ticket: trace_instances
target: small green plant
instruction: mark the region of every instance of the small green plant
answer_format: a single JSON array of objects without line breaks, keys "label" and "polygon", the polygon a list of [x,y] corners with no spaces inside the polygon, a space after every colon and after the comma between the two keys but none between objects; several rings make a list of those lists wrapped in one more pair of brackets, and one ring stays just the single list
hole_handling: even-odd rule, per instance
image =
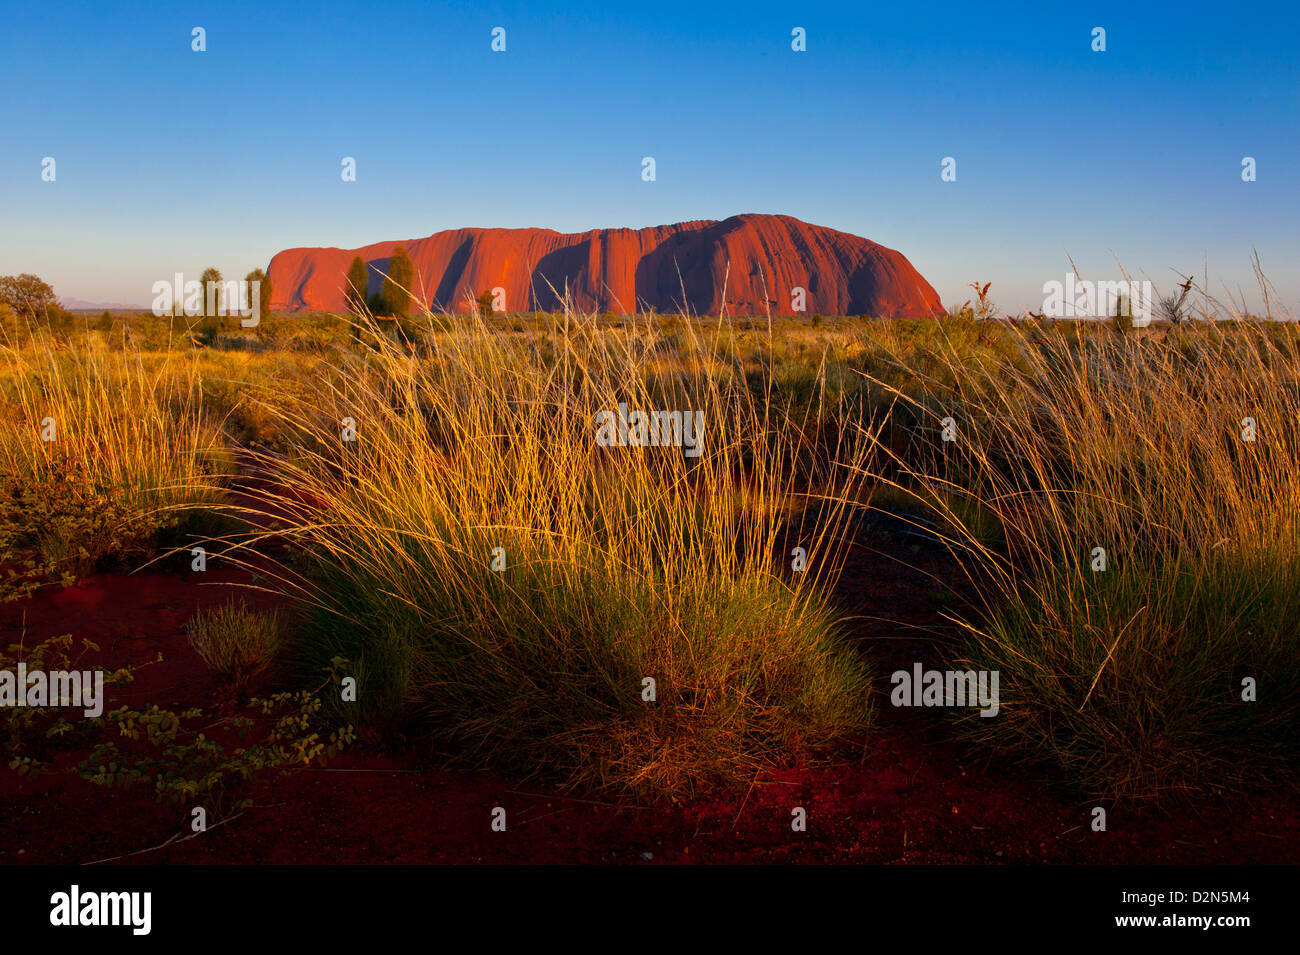
[{"label": "small green plant", "polygon": [[[74,723],[64,719],[61,714],[67,711],[57,706],[0,706],[0,752],[7,756],[10,768],[24,775],[37,772],[46,752],[54,745],[54,741],[71,733],[88,731],[97,721],[83,719]],[[89,653],[98,653],[101,647],[88,640],[83,640],[74,654],[74,639],[69,633],[30,645],[20,643],[0,647],[0,671],[16,671],[21,664],[28,672],[45,672],[81,670],[93,673],[102,671],[105,687],[131,684],[138,666],[109,671],[101,667],[84,667],[80,661]]]},{"label": "small green plant", "polygon": [[[78,711],[55,706],[8,706],[0,708],[0,753],[11,770],[28,778],[49,773],[71,773],[107,789],[149,784],[160,801],[181,802],[199,797],[220,809],[238,785],[263,776],[266,771],[323,763],[354,741],[353,726],[343,723],[326,732],[322,726],[320,689],[341,681],[336,667],[318,689],[289,691],[251,700],[238,712],[213,721],[199,709],[171,710],[154,705],[106,707],[101,718],[77,717]],[[133,665],[114,670],[82,663],[87,654],[100,652],[100,647],[85,639],[74,653],[74,637],[65,634],[30,646],[16,644],[0,649],[0,670],[16,668],[22,662],[29,671],[81,670],[104,674],[104,689],[131,684],[142,665]],[[53,757],[72,750],[86,754],[78,763],[69,766]]]},{"label": "small green plant", "polygon": [[[78,765],[76,773],[94,784],[111,789],[151,783],[158,800],[177,803],[211,795],[221,797],[232,783],[252,781],[262,771],[323,763],[354,740],[352,726],[336,728],[323,738],[312,726],[322,703],[318,695],[302,690],[249,700],[246,715],[231,716],[197,730],[187,725],[203,716],[198,708],[177,712],[152,705],[140,710],[123,706],[105,714],[106,723],[117,728],[118,738],[129,742],[125,751],[114,740],[98,744]],[[257,741],[247,746],[229,747],[221,740],[232,735],[242,741],[254,735]]]},{"label": "small green plant", "polygon": [[186,625],[190,643],[209,667],[227,680],[236,692],[242,692],[253,680],[264,672],[277,655],[283,642],[283,628],[277,613],[252,610],[245,603],[232,601],[216,609],[197,612]]}]

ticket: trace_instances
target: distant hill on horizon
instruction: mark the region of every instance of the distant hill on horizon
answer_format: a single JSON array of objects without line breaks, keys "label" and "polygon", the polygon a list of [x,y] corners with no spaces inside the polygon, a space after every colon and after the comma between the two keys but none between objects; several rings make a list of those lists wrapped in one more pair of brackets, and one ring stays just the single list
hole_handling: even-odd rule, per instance
[{"label": "distant hill on horizon", "polygon": [[150,311],[152,306],[148,304],[105,303],[88,301],[72,297],[60,296],[60,306],[69,311]]},{"label": "distant hill on horizon", "polygon": [[714,314],[766,314],[871,315],[881,317],[930,317],[944,312],[938,294],[901,253],[864,238],[781,215],[743,214],[720,221],[692,221],[642,229],[605,229],[566,234],[539,228],[468,228],[443,231],[422,239],[377,242],[359,249],[297,248],[277,252],[267,269],[274,288],[272,307],[278,311],[345,311],[345,275],[353,258],[360,254],[370,267],[369,293],[379,290],[393,250],[404,243],[416,269],[416,298],[438,309],[469,311],[470,301],[486,290],[504,289],[506,311],[547,311],[559,308],[565,293],[578,309],[620,313],[649,309]]}]

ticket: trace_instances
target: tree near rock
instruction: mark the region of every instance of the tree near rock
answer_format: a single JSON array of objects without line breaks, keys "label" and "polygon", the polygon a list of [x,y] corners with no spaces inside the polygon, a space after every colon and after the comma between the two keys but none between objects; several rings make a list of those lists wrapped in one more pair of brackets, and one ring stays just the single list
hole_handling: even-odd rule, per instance
[{"label": "tree near rock", "polygon": [[404,245],[399,245],[394,250],[390,259],[388,271],[383,284],[381,294],[386,314],[398,317],[403,317],[409,314],[411,302],[411,291],[414,281],[414,267]]},{"label": "tree near rock", "polygon": [[367,290],[369,277],[367,267],[364,259],[359,255],[354,257],[349,267],[346,278],[345,298],[348,309],[355,314],[359,314],[366,308],[367,298]]},{"label": "tree near rock", "polygon": [[[257,304],[257,318],[270,313],[273,288],[271,279],[262,269],[258,268],[249,273],[246,278],[248,293],[248,307],[251,308],[255,300]],[[256,299],[253,298],[253,290],[256,285],[258,290]]]},{"label": "tree near rock", "polygon": [[210,267],[203,271],[200,277],[200,281],[203,297],[202,301],[203,306],[199,314],[210,317],[214,317],[222,313],[222,293],[221,284],[224,278],[218,269]]}]

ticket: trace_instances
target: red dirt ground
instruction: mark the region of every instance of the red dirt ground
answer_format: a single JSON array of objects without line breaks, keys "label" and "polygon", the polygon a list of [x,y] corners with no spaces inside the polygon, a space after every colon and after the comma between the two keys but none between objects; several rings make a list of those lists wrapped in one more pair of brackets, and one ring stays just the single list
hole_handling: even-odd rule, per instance
[{"label": "red dirt ground", "polygon": [[[225,823],[210,817],[207,832],[149,852],[170,839],[189,835],[189,808],[157,803],[148,791],[109,791],[62,773],[29,780],[0,766],[0,864],[117,861],[137,863],[761,863],[766,862],[947,863],[1292,863],[1300,846],[1300,808],[1293,796],[1267,795],[1160,811],[1108,807],[1108,833],[1090,830],[1090,806],[1050,780],[1033,778],[1021,768],[975,763],[932,716],[882,706],[878,731],[833,763],[792,770],[755,782],[749,790],[653,807],[620,807],[488,774],[418,766],[413,758],[359,745],[321,769],[296,770],[252,788],[253,805]],[[233,595],[228,585],[258,583],[247,571],[215,566],[206,574],[101,575],[0,608],[0,642],[33,641],[68,632],[100,642],[106,664],[145,663],[161,652],[165,662],[145,668],[124,699],[173,707],[214,704],[212,680],[184,636],[183,624],[196,608],[219,604]],[[887,699],[889,671],[926,657],[945,629],[927,572],[940,577],[952,568],[920,544],[895,550],[912,568],[863,547],[852,556],[840,594],[859,634],[879,663],[882,699]],[[489,815],[495,805],[507,808],[507,831],[491,832]],[[246,590],[238,593],[255,606],[275,606],[276,595]],[[791,808],[807,809],[807,832],[791,831]]]}]

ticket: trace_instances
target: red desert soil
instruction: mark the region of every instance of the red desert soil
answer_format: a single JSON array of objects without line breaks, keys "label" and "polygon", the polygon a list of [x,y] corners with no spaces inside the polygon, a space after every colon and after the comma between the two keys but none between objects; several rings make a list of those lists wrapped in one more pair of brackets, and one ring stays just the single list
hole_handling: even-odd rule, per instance
[{"label": "red desert soil", "polygon": [[[884,705],[878,731],[834,763],[782,772],[743,791],[650,808],[622,808],[485,773],[420,767],[413,758],[358,746],[322,769],[297,770],[252,789],[253,805],[231,821],[157,851],[140,851],[188,834],[189,808],[156,803],[148,791],[108,791],[63,774],[32,780],[0,767],[0,863],[86,863],[111,858],[140,863],[676,863],[841,862],[874,863],[1256,863],[1293,861],[1300,842],[1300,817],[1294,797],[1258,794],[1231,806],[1211,803],[1169,811],[1109,809],[1109,832],[1093,834],[1088,825],[1091,804],[1018,768],[974,762],[933,717]],[[0,641],[37,640],[67,632],[100,642],[106,663],[147,662],[161,652],[166,662],[145,668],[124,698],[174,707],[214,704],[212,681],[182,632],[188,615],[231,597],[229,585],[255,582],[245,570],[212,568],[205,574],[103,575],[0,608]],[[859,633],[879,663],[882,698],[887,700],[889,671],[926,658],[943,626],[925,573],[945,574],[946,560],[919,545],[905,556],[916,570],[864,547],[853,555],[841,591],[850,615],[880,618],[857,621]],[[490,831],[490,812],[495,805],[507,808],[507,832]],[[237,591],[255,606],[272,606],[278,597],[255,591]],[[790,830],[791,808],[807,809],[807,832]]]},{"label": "red desert soil", "polygon": [[405,244],[416,271],[417,299],[448,310],[463,311],[485,290],[504,288],[506,311],[554,310],[566,290],[576,308],[621,313],[648,308],[674,313],[685,307],[699,315],[716,315],[725,310],[732,314],[791,314],[793,289],[805,289],[807,314],[866,314],[894,318],[929,317],[943,312],[938,294],[901,253],[854,235],[779,215],[743,214],[720,221],[693,221],[642,229],[605,229],[567,235],[546,229],[469,228],[444,231],[422,239],[378,242],[360,249],[298,248],[277,252],[269,265],[276,311],[347,311],[343,288],[350,262],[359,254],[370,267],[372,291],[376,291],[396,245]]}]

